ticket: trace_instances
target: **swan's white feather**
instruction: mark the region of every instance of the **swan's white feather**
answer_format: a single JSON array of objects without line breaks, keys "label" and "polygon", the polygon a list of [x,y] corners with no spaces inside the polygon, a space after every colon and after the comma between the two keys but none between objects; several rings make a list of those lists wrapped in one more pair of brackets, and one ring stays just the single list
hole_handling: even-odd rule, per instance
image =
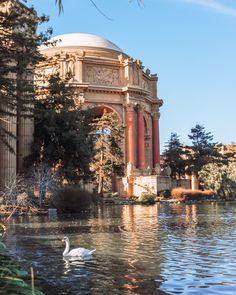
[{"label": "swan's white feather", "polygon": [[70,250],[69,249],[70,245],[69,243],[69,239],[68,237],[64,237],[63,240],[66,244],[65,251],[64,249],[63,256],[66,257],[76,257],[85,258],[91,256],[94,251],[96,251],[96,249],[91,250],[83,248],[77,248]]},{"label": "swan's white feather", "polygon": [[72,249],[71,251],[64,256],[78,256],[82,257],[87,256],[91,256],[92,254],[96,249],[92,250],[90,250],[83,248],[74,248],[76,249]]}]

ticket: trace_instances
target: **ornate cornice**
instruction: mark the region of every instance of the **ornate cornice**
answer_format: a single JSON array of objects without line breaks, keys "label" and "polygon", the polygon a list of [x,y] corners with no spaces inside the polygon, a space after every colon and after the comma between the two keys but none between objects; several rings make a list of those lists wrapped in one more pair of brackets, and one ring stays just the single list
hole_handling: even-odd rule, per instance
[{"label": "ornate cornice", "polygon": [[131,94],[129,95],[136,94],[141,94],[146,96],[150,96],[151,95],[151,91],[143,89],[144,88],[130,86],[126,86],[122,88],[123,92],[126,92],[124,93],[128,92]]},{"label": "ornate cornice", "polygon": [[87,89],[88,92],[105,93],[122,94],[122,90],[121,87],[108,86],[92,85],[90,84]]}]

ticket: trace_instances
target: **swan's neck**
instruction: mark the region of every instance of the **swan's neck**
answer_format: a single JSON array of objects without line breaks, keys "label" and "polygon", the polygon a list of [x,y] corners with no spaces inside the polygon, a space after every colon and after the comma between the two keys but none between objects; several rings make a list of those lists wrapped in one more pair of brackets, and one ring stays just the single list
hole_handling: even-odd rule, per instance
[{"label": "swan's neck", "polygon": [[66,256],[68,254],[70,245],[69,246],[69,241],[66,240],[65,242],[66,244],[65,249],[63,253],[63,256]]}]

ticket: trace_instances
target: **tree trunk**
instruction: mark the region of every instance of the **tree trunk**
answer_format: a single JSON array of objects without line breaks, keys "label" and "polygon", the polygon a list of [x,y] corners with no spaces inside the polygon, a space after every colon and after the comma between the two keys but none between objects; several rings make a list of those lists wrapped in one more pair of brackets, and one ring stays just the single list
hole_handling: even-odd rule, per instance
[{"label": "tree trunk", "polygon": [[101,172],[103,163],[103,147],[102,145],[100,160],[100,171],[98,185],[98,193],[99,195],[103,193],[103,177]]}]

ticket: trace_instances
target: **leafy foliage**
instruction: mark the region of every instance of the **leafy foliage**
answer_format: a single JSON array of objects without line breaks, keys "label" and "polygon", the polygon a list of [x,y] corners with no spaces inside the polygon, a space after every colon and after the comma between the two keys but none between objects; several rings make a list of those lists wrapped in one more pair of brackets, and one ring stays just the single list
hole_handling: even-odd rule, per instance
[{"label": "leafy foliage", "polygon": [[156,196],[154,194],[144,193],[141,195],[141,199],[140,197],[139,202],[143,205],[152,205],[156,203]]},{"label": "leafy foliage", "polygon": [[232,162],[230,162],[226,165],[227,164],[221,164],[221,165],[214,163],[209,163],[203,166],[199,174],[199,178],[200,182],[204,188],[213,190],[216,194],[218,196],[224,198],[235,198],[236,196],[236,161]]},{"label": "leafy foliage", "polygon": [[122,128],[119,123],[114,113],[104,112],[100,118],[95,118],[91,125],[93,128],[92,136],[95,142],[95,155],[92,162],[91,166],[91,170],[94,172],[99,194],[103,192],[104,190],[108,191],[112,191],[112,178],[116,175],[122,176],[124,171],[123,156],[121,146],[123,139],[122,133]]},{"label": "leafy foliage", "polygon": [[35,287],[33,291],[31,287],[28,283],[31,280],[27,272],[20,269],[14,260],[13,257],[11,257],[7,251],[6,247],[1,241],[0,243],[0,290],[1,294],[17,294],[28,295],[33,294],[38,295],[42,295],[44,294],[37,289]]}]

